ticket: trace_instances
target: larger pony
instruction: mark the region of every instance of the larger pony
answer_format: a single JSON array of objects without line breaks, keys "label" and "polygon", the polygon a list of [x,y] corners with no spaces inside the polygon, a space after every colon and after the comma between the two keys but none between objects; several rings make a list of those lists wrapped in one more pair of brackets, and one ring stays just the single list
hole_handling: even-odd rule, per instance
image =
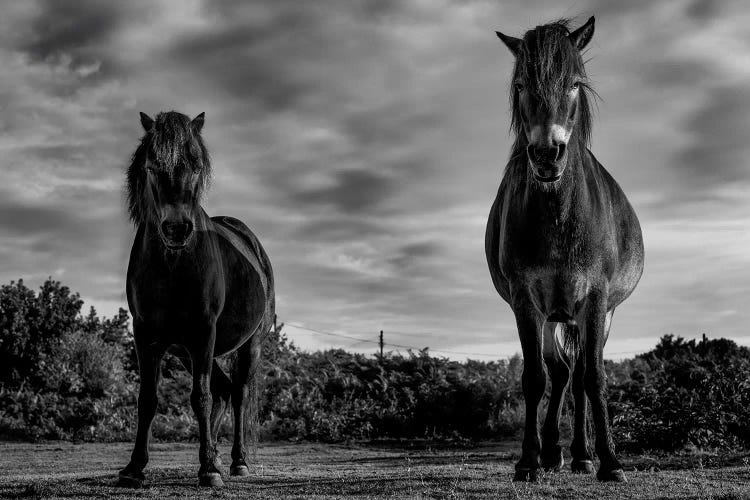
[{"label": "larger pony", "polygon": [[[642,237],[638,219],[618,184],[588,149],[591,130],[591,88],[580,53],[594,36],[594,17],[572,32],[566,19],[534,28],[521,39],[496,33],[516,58],[511,87],[512,127],[516,137],[505,172],[490,214],[486,232],[486,255],[492,280],[500,296],[510,305],[515,316],[524,359],[522,382],[526,406],[526,422],[521,457],[515,467],[515,480],[534,480],[540,468],[559,469],[565,462],[558,442],[561,405],[571,376],[575,410],[571,468],[576,472],[594,472],[586,432],[587,398],[590,402],[596,434],[595,449],[600,462],[597,478],[607,481],[625,481],[625,475],[615,455],[607,413],[603,353],[615,308],[631,294],[642,275],[644,256]],[[538,426],[538,408],[549,376],[552,391],[541,437]]]}]

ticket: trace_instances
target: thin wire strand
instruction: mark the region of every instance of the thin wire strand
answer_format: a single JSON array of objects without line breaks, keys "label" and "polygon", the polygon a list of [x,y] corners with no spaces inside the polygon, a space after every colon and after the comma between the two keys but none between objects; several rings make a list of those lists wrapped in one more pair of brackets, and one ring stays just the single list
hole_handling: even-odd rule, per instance
[{"label": "thin wire strand", "polygon": [[[471,356],[478,356],[491,357],[499,359],[509,359],[513,356],[508,357],[495,354],[468,352],[457,351],[438,349],[434,349],[427,347],[422,347],[384,342],[384,346],[420,351],[426,348],[431,352],[453,354]],[[323,335],[338,337],[357,341],[363,343],[370,343],[379,345],[379,341],[360,338],[342,334],[320,330],[302,326],[298,324],[287,322],[286,324],[295,328]],[[404,334],[404,332],[399,332],[399,334]]]},{"label": "thin wire strand", "polygon": [[[434,349],[427,347],[422,347],[384,342],[384,346],[389,346],[389,347],[420,351],[426,348],[430,351],[438,353],[471,356],[491,357],[497,359],[510,359],[516,356],[503,356],[496,354],[469,352],[438,349]],[[323,335],[337,337],[357,341],[356,343],[349,346],[350,348],[360,344],[366,343],[379,345],[379,341],[326,331],[306,327],[298,324],[287,322],[287,325],[301,330]],[[429,332],[412,332],[392,331],[388,333],[402,335],[415,336],[436,335]],[[626,351],[608,353],[609,356],[613,356],[633,354],[640,354],[645,351],[640,350]]]}]

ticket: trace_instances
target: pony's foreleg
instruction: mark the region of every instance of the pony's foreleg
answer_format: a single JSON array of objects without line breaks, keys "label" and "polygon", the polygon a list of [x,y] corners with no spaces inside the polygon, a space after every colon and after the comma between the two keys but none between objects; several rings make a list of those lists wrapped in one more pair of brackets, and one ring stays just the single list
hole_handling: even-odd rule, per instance
[{"label": "pony's foreleg", "polygon": [[559,430],[559,422],[565,393],[570,377],[570,368],[563,357],[562,348],[556,334],[556,329],[563,328],[563,325],[556,323],[545,323],[543,329],[543,354],[551,384],[551,389],[547,412],[543,429],[541,460],[543,467],[548,470],[560,470],[564,464],[562,450],[558,443],[560,435]]},{"label": "pony's foreleg", "polygon": [[130,462],[124,469],[120,471],[117,486],[140,488],[145,478],[143,471],[149,460],[148,449],[151,425],[156,412],[158,402],[157,389],[160,373],[161,362],[165,352],[163,347],[156,345],[148,345],[150,338],[144,331],[144,327],[136,324],[134,328],[136,336],[136,349],[139,366],[140,383],[137,408],[138,414],[138,419],[136,439]]},{"label": "pony's foreleg", "polygon": [[589,445],[587,431],[587,422],[588,404],[584,386],[585,362],[585,356],[582,352],[578,352],[574,361],[574,365],[572,385],[572,390],[574,401],[574,419],[573,438],[570,449],[572,457],[571,468],[572,472],[577,473],[593,473],[593,462],[589,449]]},{"label": "pony's foreleg", "polygon": [[613,442],[609,425],[606,402],[606,382],[603,358],[603,351],[608,323],[605,298],[598,296],[594,296],[589,299],[586,315],[584,340],[585,344],[584,349],[586,360],[584,379],[585,389],[591,403],[594,425],[596,433],[595,448],[600,461],[600,465],[597,475],[597,479],[605,481],[625,481],[625,476],[621,465],[615,456]]},{"label": "pony's foreleg", "polygon": [[546,382],[545,366],[543,361],[541,320],[528,299],[515,302],[513,307],[519,332],[524,360],[524,368],[522,376],[522,385],[526,405],[525,426],[521,457],[515,468],[514,481],[530,481],[536,480],[540,466],[539,458],[541,445],[538,424],[538,407],[545,390]]},{"label": "pony's foreleg", "polygon": [[193,383],[191,395],[191,404],[198,423],[200,444],[199,457],[201,466],[198,473],[200,486],[223,486],[215,445],[210,426],[210,419],[213,402],[211,390],[211,373],[214,361],[213,356],[216,332],[215,322],[210,325],[210,331],[205,333],[200,332],[195,338],[205,339],[205,343],[190,347],[191,354]]},{"label": "pony's foreleg", "polygon": [[260,368],[262,348],[262,338],[266,332],[259,329],[246,344],[241,347],[238,353],[238,361],[233,383],[232,402],[234,414],[234,442],[232,450],[232,462],[230,474],[237,476],[246,476],[250,474],[248,466],[248,438],[252,447],[253,454],[255,454],[257,446],[259,426],[258,418],[259,410],[259,391],[262,375]]}]

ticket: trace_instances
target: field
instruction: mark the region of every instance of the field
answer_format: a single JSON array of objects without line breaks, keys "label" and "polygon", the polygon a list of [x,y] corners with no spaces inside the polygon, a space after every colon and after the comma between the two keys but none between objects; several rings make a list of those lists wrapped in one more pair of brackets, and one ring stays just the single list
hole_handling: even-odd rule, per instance
[{"label": "field", "polygon": [[[507,443],[466,449],[408,448],[310,444],[266,444],[260,447],[254,475],[246,478],[225,478],[226,488],[212,491],[211,498],[495,498],[617,499],[632,498],[731,499],[750,498],[750,468],[747,457],[686,456],[657,459],[645,456],[625,456],[628,484],[600,484],[593,477],[573,475],[567,471],[545,474],[537,484],[513,483],[511,479],[517,443]],[[203,498],[206,492],[196,487],[197,443],[152,444],[151,463],[146,470],[148,485],[142,491],[113,488],[117,472],[128,460],[130,449],[129,443],[98,444],[54,442],[46,444],[0,443],[0,496],[14,498],[83,498],[102,497],[125,498]],[[229,447],[221,446],[222,456],[228,461]]]}]

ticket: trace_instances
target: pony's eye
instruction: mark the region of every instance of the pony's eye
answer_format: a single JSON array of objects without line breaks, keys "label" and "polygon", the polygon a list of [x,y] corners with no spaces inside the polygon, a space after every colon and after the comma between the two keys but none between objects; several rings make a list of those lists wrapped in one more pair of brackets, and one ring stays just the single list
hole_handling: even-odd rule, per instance
[{"label": "pony's eye", "polygon": [[578,90],[580,86],[580,83],[578,82],[576,82],[571,85],[570,90],[573,91]]}]

